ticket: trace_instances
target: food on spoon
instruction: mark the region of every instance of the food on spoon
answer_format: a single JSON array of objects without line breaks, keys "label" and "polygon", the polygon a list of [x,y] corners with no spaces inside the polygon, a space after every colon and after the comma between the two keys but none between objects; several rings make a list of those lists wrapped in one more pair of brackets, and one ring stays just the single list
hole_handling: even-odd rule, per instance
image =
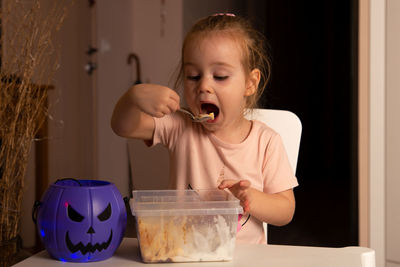
[{"label": "food on spoon", "polygon": [[212,112],[208,114],[199,114],[198,118],[199,117],[201,119],[205,118],[206,117],[212,119],[210,120],[214,120],[214,113]]}]

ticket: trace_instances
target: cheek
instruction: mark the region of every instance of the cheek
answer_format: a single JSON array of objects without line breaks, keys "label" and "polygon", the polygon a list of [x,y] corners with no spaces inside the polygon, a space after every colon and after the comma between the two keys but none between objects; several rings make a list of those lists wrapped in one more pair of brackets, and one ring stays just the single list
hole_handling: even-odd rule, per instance
[{"label": "cheek", "polygon": [[246,101],[247,97],[246,97],[242,94],[237,94],[227,93],[229,94],[220,95],[219,99],[220,101],[221,107],[225,113],[231,114],[235,114],[235,116],[238,114],[242,114],[242,112],[246,105]]},{"label": "cheek", "polygon": [[184,91],[184,96],[187,103],[191,103],[194,102],[196,96],[194,91],[190,86],[186,86],[185,84]]},{"label": "cheek", "polygon": [[192,82],[186,80],[183,84],[185,93],[187,93],[194,90],[194,86]]}]

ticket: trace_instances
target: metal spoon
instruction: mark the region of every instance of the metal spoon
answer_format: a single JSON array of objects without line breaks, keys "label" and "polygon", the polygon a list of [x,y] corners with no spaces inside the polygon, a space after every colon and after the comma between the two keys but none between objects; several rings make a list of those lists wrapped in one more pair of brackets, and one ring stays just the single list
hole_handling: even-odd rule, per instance
[{"label": "metal spoon", "polygon": [[186,109],[182,108],[177,111],[179,111],[187,115],[195,122],[201,122],[209,120],[213,120],[214,118],[214,113],[204,114],[200,114],[199,116],[195,116],[192,112]]}]

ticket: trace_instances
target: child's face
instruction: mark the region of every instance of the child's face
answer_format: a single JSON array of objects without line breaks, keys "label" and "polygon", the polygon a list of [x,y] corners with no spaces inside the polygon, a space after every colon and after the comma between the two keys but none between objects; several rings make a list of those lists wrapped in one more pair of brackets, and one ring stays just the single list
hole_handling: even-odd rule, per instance
[{"label": "child's face", "polygon": [[202,124],[209,130],[217,130],[226,127],[232,126],[243,118],[243,110],[245,106],[246,97],[254,92],[254,88],[251,87],[247,81],[245,72],[242,63],[242,52],[240,46],[231,36],[222,34],[213,34],[209,37],[201,38],[194,38],[187,43],[184,52],[184,88],[186,102],[194,113],[198,114],[214,112],[215,119]]}]

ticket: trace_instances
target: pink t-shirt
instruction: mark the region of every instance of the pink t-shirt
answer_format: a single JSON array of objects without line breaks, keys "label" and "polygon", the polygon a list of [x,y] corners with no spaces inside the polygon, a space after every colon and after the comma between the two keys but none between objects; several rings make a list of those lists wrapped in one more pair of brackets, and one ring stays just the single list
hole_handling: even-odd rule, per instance
[{"label": "pink t-shirt", "polygon": [[[297,180],[290,165],[286,152],[279,134],[261,122],[256,120],[252,121],[252,127],[248,136],[242,143],[236,144],[225,143],[212,134],[206,131],[200,123],[195,123],[178,113],[155,119],[155,130],[152,145],[160,143],[164,145],[169,149],[170,161],[170,188],[179,189],[186,189],[190,187],[194,189],[205,189],[216,188],[222,179],[247,179],[255,189],[271,194],[281,192],[292,188],[298,185]],[[237,243],[266,243],[262,222],[252,216],[237,234]],[[243,215],[242,222],[246,219],[248,215]]]}]

